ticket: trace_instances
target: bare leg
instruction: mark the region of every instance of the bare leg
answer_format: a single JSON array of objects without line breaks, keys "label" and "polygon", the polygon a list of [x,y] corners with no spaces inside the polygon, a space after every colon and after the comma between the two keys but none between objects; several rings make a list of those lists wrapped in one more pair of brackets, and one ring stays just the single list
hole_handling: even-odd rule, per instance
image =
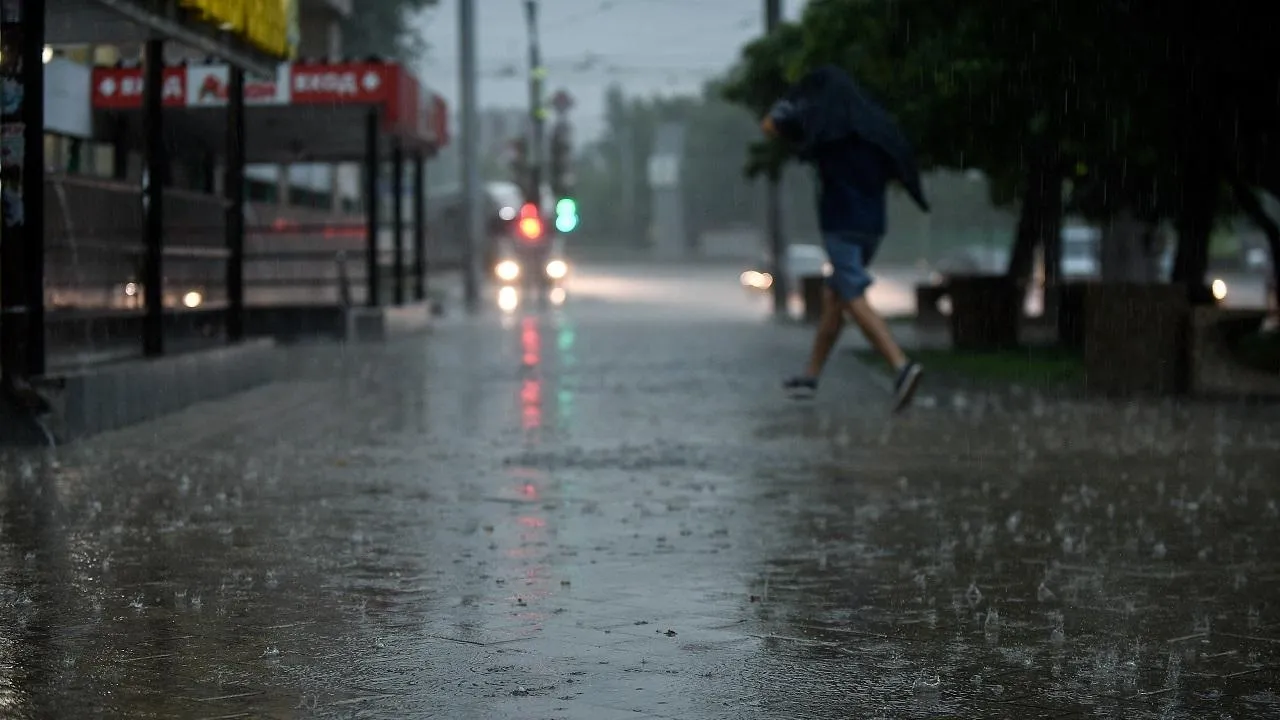
[{"label": "bare leg", "polygon": [[811,378],[818,378],[821,374],[827,360],[843,330],[844,320],[841,303],[833,291],[829,288],[825,288],[823,296],[823,311],[814,340],[810,359],[807,368],[807,376]]},{"label": "bare leg", "polygon": [[870,343],[895,370],[900,370],[907,365],[908,359],[893,337],[887,325],[870,304],[865,295],[848,302],[848,309],[850,314]]}]

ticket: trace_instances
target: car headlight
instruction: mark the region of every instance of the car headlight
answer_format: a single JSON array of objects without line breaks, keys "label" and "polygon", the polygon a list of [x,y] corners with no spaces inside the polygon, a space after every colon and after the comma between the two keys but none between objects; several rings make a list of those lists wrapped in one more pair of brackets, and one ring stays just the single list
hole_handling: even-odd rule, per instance
[{"label": "car headlight", "polygon": [[568,268],[567,264],[562,260],[557,259],[549,262],[546,266],[546,272],[547,276],[553,279],[563,279],[567,274]]},{"label": "car headlight", "polygon": [[199,307],[203,302],[203,297],[201,293],[193,290],[187,293],[183,297],[182,302],[185,307],[191,309]]},{"label": "car headlight", "polygon": [[1225,300],[1228,294],[1228,287],[1226,282],[1220,278],[1214,279],[1211,285],[1211,290],[1214,298],[1219,301]]},{"label": "car headlight", "polygon": [[519,305],[519,296],[515,287],[506,286],[501,288],[498,294],[498,306],[504,312],[513,312]]},{"label": "car headlight", "polygon": [[499,279],[506,281],[514,280],[520,276],[520,267],[515,261],[509,260],[503,260],[496,265],[495,269],[495,273]]},{"label": "car headlight", "polygon": [[769,289],[772,285],[773,279],[770,273],[751,270],[741,273],[740,280],[741,284],[747,287],[759,290]]}]

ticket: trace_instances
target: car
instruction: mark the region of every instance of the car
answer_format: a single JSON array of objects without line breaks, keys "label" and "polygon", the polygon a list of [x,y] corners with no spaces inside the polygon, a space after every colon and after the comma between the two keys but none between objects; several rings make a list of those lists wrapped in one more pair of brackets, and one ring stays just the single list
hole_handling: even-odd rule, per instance
[{"label": "car", "polygon": [[1085,226],[1067,226],[1061,230],[1061,276],[1068,279],[1097,277],[1101,271],[1099,253],[1101,234],[1096,228]]},{"label": "car", "polygon": [[[822,246],[809,244],[792,244],[787,247],[786,258],[788,273],[788,281],[787,286],[790,293],[799,292],[801,277],[830,276],[833,271]],[[771,267],[771,258],[765,255],[755,267],[747,269],[740,274],[740,285],[753,292],[771,292],[774,282]]]},{"label": "car", "polygon": [[567,298],[566,281],[570,272],[570,265],[565,255],[565,237],[546,222],[547,212],[538,210],[532,202],[516,206],[515,213],[502,230],[494,236],[490,261],[492,277],[498,288],[498,305],[505,312],[515,311],[522,303],[522,299],[542,298],[554,305],[563,305]]}]

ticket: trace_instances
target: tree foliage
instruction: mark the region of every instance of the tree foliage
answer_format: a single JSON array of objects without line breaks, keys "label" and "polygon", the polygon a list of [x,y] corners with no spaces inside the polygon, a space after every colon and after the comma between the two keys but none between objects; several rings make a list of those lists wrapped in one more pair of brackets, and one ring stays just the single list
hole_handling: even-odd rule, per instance
[{"label": "tree foliage", "polygon": [[345,18],[342,25],[343,39],[346,54],[353,56],[381,56],[404,62],[416,61],[424,55],[427,49],[426,41],[412,26],[410,21],[414,15],[437,5],[439,0],[379,0],[375,2],[360,2],[349,17]]},{"label": "tree foliage", "polygon": [[[755,224],[760,212],[760,188],[741,175],[737,163],[742,147],[759,137],[758,125],[750,114],[724,100],[718,87],[709,87],[700,95],[646,98],[626,96],[621,87],[612,87],[605,94],[605,130],[599,140],[583,148],[575,164],[576,188],[583,219],[580,234],[583,238],[607,238],[636,243],[643,242],[651,217],[652,195],[647,182],[647,168],[659,124],[676,121],[685,127],[685,149],[682,161],[682,185],[688,232],[695,237],[708,230]],[[812,188],[806,177],[784,186],[794,203],[808,205],[812,200]],[[792,230],[806,237],[814,232],[811,213],[788,219]]]},{"label": "tree foliage", "polygon": [[[1280,190],[1280,144],[1272,139],[1280,118],[1275,89],[1280,83],[1280,66],[1270,59],[1270,29],[1243,0],[1173,4],[1157,0],[1042,0],[1012,3],[1005,0],[811,0],[800,22],[745,47],[724,91],[727,98],[760,114],[777,95],[781,84],[819,63],[834,62],[846,68],[897,116],[926,166],[982,170],[991,181],[994,201],[1025,201],[1035,185],[1067,183],[1069,209],[1103,222],[1124,208],[1149,221],[1172,220],[1182,238],[1178,268],[1183,280],[1197,281],[1213,220],[1229,207],[1219,199],[1228,180]],[[773,172],[788,158],[775,146],[766,154],[758,144],[748,153],[747,172]]]}]

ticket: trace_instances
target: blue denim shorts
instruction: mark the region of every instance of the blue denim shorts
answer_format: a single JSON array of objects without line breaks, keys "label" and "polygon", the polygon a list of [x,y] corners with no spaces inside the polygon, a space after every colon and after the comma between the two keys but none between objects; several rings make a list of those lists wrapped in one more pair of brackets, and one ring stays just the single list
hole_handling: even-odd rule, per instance
[{"label": "blue denim shorts", "polygon": [[874,281],[867,269],[873,259],[881,241],[881,237],[856,233],[826,233],[823,237],[824,247],[832,267],[832,273],[827,279],[827,284],[839,298],[846,302],[862,297]]}]

